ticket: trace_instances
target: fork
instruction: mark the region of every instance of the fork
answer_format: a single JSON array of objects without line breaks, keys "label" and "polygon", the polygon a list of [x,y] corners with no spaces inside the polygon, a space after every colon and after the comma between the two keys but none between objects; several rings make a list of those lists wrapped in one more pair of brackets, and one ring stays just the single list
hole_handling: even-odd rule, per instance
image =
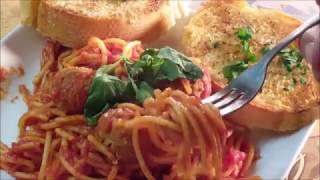
[{"label": "fork", "polygon": [[280,41],[280,43],[262,57],[258,63],[249,68],[243,72],[235,79],[230,82],[228,86],[202,101],[203,104],[212,103],[219,109],[222,116],[226,115],[235,111],[243,107],[251,101],[258,93],[261,89],[264,83],[268,66],[274,57],[284,48],[288,45],[300,35],[310,28],[320,23],[320,15],[316,15],[307,21],[296,29],[286,37]]}]

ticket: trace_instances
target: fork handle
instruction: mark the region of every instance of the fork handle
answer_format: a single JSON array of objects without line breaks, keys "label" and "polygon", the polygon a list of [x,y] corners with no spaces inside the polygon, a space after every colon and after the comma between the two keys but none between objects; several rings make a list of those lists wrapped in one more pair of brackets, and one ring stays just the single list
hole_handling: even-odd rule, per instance
[{"label": "fork handle", "polygon": [[262,61],[259,62],[262,63],[267,67],[272,60],[281,50],[287,46],[299,36],[305,32],[307,30],[315,25],[320,23],[320,14],[318,14],[307,21],[300,26],[291,33],[286,37],[279,42],[277,46],[275,46],[272,50],[267,53],[262,57]]}]

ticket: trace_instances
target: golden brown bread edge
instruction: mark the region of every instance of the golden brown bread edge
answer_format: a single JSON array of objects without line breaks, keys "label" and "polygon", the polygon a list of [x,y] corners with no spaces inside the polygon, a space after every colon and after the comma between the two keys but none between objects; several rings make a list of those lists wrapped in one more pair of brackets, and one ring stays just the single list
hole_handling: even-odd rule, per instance
[{"label": "golden brown bread edge", "polygon": [[[320,87],[319,82],[316,81],[315,78],[312,78],[312,82],[308,88],[314,93],[318,93],[317,99],[313,101],[318,102],[318,103],[308,107],[304,107],[293,112],[285,111],[279,111],[275,108],[271,106],[268,107],[264,106],[263,107],[253,101],[243,108],[227,116],[226,115],[226,119],[252,128],[258,128],[267,129],[275,131],[291,131],[299,129],[309,124],[315,120],[320,120]],[[300,21],[284,13],[274,10],[273,13],[276,13],[278,18],[284,19],[283,21],[287,22],[290,24],[294,24],[298,27],[301,23]],[[217,83],[213,86],[217,87]],[[220,90],[222,87],[220,85]]]},{"label": "golden brown bread edge", "polygon": [[[319,120],[320,116],[320,105],[318,104],[310,107],[306,107],[297,111],[293,112],[286,111],[284,110],[280,111],[270,106],[262,106],[252,100],[248,105],[224,117],[224,119],[228,120],[240,125],[243,125],[250,128],[255,128],[266,129],[274,131],[291,131],[296,130],[305,126],[315,120]],[[216,92],[220,90],[224,87],[213,82],[213,92]],[[316,86],[312,88],[317,88]]]},{"label": "golden brown bread edge", "polygon": [[[252,128],[257,128],[266,129],[274,131],[291,131],[296,130],[305,126],[315,120],[320,118],[320,87],[319,83],[312,77],[312,83],[307,87],[311,92],[315,94],[314,98],[316,98],[311,100],[316,104],[311,104],[307,107],[302,107],[291,112],[284,110],[280,110],[276,107],[268,106],[263,106],[257,102],[253,101],[241,109],[224,117],[225,119],[233,122],[237,124],[243,125]],[[269,10],[276,13],[277,17],[282,19],[286,22],[293,25],[293,24],[297,27],[302,23],[294,18],[284,13],[274,10]],[[250,8],[245,1],[227,0],[220,3],[232,3],[236,5],[240,8]],[[216,92],[224,88],[227,84],[222,84],[218,82],[213,82],[213,92]],[[188,53],[189,51],[189,55],[196,54],[200,56],[198,51],[193,52],[193,50],[189,47],[185,45]],[[210,0],[201,10],[205,9],[205,6],[210,6]],[[201,52],[206,54],[206,51]]]},{"label": "golden brown bread edge", "polygon": [[38,4],[33,1],[32,7],[39,5],[32,12],[31,16],[34,16],[34,13],[38,13],[35,20],[29,17],[24,20],[25,24],[34,26],[41,34],[68,47],[76,48],[85,45],[90,37],[95,36],[102,38],[108,38],[117,37],[126,40],[140,40],[144,42],[149,42],[156,39],[166,32],[175,24],[174,14],[170,6],[169,1],[165,0],[154,0],[150,1],[152,7],[151,10],[144,13],[137,13],[137,17],[134,18],[140,20],[132,23],[130,18],[118,18],[102,17],[98,18],[86,16],[59,8],[51,6],[46,0],[39,0]]}]

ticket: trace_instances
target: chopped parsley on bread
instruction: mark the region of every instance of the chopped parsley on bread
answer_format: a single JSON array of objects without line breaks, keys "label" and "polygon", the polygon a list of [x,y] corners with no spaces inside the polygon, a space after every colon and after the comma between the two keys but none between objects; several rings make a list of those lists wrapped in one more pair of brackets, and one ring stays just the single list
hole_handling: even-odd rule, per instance
[{"label": "chopped parsley on bread", "polygon": [[[208,2],[192,17],[183,34],[183,44],[188,55],[200,58],[202,62],[208,65],[213,83],[214,91],[218,91],[226,86],[230,80],[234,79],[243,71],[258,61],[263,54],[278,43],[283,38],[300,25],[302,23],[296,19],[276,10],[252,8],[244,1],[236,0],[220,1],[213,0]],[[305,59],[301,56],[296,44],[292,44],[281,52],[271,63],[269,67],[265,83],[262,90],[249,105],[233,113],[226,117],[234,122],[251,127],[270,129],[276,131],[286,131],[298,129],[320,116],[320,87],[318,82],[314,78],[310,68]]]}]

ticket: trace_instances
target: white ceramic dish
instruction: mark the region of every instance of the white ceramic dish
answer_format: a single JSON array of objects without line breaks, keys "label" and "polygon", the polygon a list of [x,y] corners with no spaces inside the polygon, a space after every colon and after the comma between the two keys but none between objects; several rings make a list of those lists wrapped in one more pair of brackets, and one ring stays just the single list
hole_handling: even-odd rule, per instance
[{"label": "white ceramic dish", "polygon": [[[40,69],[40,63],[41,51],[45,43],[45,39],[32,29],[27,27],[18,26],[16,29],[1,40],[1,66],[11,66],[22,65],[25,71],[24,77],[12,79],[9,91],[10,92],[6,99],[0,102],[1,132],[0,140],[6,144],[10,144],[15,141],[18,133],[18,129],[17,124],[20,117],[27,109],[18,92],[18,86],[25,83],[29,89],[32,89],[32,80],[34,76]],[[256,163],[252,170],[252,174],[261,176],[264,179],[282,179],[286,177],[296,158],[312,130],[314,125],[311,124],[295,132],[291,133],[282,134],[265,131],[253,131],[252,138],[260,153],[262,158]],[[304,11],[299,6],[301,2],[295,3],[291,1],[293,5],[288,6],[284,6],[278,3],[271,5],[268,0],[264,5],[262,1],[257,2],[251,1],[255,5],[270,7],[271,6],[281,8],[286,8],[295,13],[301,19],[305,19],[313,15],[312,11],[317,12],[315,4],[309,2],[309,8],[305,3],[303,7],[307,13],[303,14]],[[184,23],[186,23],[186,19],[178,21],[178,26],[152,46],[170,45],[180,49],[176,43],[180,38],[182,28]],[[0,172],[0,180],[14,179],[4,172]],[[199,5],[199,1],[195,3],[191,3],[189,7],[194,9]],[[9,100],[18,95],[20,97],[13,103]],[[310,8],[313,4],[314,9]]]}]

